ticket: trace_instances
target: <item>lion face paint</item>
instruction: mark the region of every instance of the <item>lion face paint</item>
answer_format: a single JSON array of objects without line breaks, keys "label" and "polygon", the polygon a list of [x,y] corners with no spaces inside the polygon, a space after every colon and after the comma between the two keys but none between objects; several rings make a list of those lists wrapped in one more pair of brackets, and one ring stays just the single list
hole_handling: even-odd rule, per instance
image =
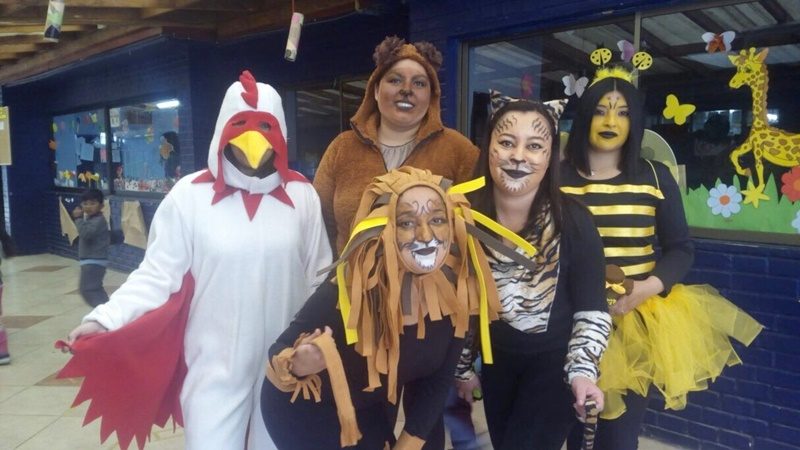
[{"label": "lion face paint", "polygon": [[444,201],[440,195],[432,188],[425,186],[415,186],[402,193],[397,200],[396,213],[396,241],[401,260],[408,270],[415,273],[428,273],[440,268],[450,248],[452,231]]},{"label": "lion face paint", "polygon": [[497,123],[493,130],[489,153],[490,172],[496,189],[503,194],[516,196],[532,194],[536,192],[548,168],[553,139],[547,119],[537,112],[512,111],[505,114]]}]

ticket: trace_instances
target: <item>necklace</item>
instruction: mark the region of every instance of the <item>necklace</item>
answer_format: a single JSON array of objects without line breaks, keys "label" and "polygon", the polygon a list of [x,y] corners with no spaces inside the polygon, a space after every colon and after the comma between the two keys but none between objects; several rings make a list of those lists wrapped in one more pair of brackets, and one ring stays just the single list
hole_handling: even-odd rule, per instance
[{"label": "necklace", "polygon": [[390,145],[379,142],[379,143],[382,148],[389,149],[393,149],[405,147],[411,145],[415,142],[415,139],[411,139],[411,140],[405,143],[397,145]]}]

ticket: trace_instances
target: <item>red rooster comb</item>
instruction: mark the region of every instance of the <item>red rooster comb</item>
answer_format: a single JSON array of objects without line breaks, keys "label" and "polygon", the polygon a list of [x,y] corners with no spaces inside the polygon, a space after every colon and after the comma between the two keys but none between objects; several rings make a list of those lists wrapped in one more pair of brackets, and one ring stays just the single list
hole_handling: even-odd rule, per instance
[{"label": "red rooster comb", "polygon": [[244,87],[244,91],[241,95],[242,97],[248,105],[255,109],[257,108],[258,98],[258,92],[255,79],[251,73],[248,70],[244,70],[240,76],[239,80]]}]

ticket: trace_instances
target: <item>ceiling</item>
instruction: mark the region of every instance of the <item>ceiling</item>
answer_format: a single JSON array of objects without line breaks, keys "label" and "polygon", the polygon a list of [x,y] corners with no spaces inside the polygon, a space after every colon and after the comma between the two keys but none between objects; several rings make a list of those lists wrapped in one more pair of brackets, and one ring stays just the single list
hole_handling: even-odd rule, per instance
[{"label": "ceiling", "polygon": [[60,42],[47,42],[42,38],[49,0],[0,0],[0,85],[16,81],[117,48],[160,35],[183,36],[214,41],[221,41],[261,32],[288,28],[293,6],[305,15],[305,22],[335,17],[370,7],[374,2],[367,0],[123,0],[66,0]]}]

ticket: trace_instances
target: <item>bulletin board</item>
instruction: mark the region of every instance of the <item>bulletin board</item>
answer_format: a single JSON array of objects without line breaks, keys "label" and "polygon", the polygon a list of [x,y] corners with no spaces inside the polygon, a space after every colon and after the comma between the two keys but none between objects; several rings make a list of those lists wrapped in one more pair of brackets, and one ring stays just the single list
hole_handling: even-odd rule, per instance
[{"label": "bulletin board", "polygon": [[11,156],[10,125],[9,107],[0,107],[0,165],[11,165],[12,161]]}]

